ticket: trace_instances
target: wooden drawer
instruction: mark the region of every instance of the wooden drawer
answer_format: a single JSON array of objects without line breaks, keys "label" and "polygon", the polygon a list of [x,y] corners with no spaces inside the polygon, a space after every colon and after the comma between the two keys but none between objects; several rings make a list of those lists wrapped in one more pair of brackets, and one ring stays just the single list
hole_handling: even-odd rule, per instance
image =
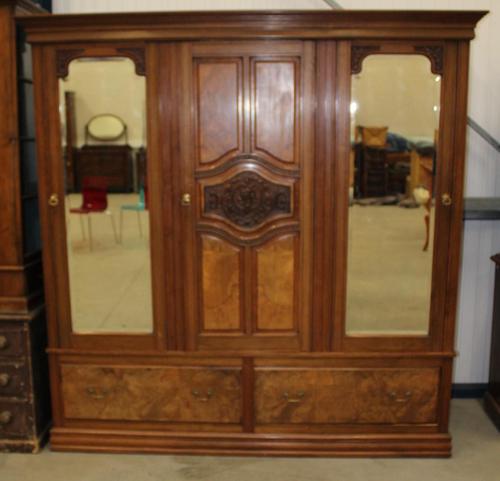
[{"label": "wooden drawer", "polygon": [[0,363],[0,399],[3,397],[25,397],[26,393],[25,389],[27,377],[26,368],[24,365],[10,364],[4,364]]},{"label": "wooden drawer", "polygon": [[33,421],[31,413],[31,408],[30,404],[0,401],[0,438],[7,436],[17,436],[21,437],[27,434]]},{"label": "wooden drawer", "polygon": [[19,356],[24,355],[25,351],[24,344],[24,333],[21,327],[17,330],[10,330],[0,329],[0,357],[5,356]]},{"label": "wooden drawer", "polygon": [[279,368],[261,368],[256,370],[255,402],[256,424],[329,424],[334,423],[359,424],[436,423],[439,377],[438,368],[418,369],[347,369],[319,368],[315,369]]},{"label": "wooden drawer", "polygon": [[64,412],[66,418],[81,419],[182,422],[229,423],[241,423],[241,373],[239,368],[177,367],[129,367],[121,366],[105,367],[63,364],[61,368]]}]

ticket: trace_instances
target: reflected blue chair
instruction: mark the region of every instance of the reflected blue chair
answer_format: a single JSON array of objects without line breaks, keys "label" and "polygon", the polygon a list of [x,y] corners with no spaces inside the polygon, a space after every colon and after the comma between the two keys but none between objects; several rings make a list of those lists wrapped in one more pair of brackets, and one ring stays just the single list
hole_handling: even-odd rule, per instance
[{"label": "reflected blue chair", "polygon": [[145,187],[141,186],[139,194],[139,201],[135,204],[125,204],[121,206],[120,211],[120,242],[123,238],[123,215],[124,211],[135,211],[137,214],[137,218],[140,237],[143,237],[141,217],[141,212],[146,211],[148,207],[147,202],[147,193]]}]

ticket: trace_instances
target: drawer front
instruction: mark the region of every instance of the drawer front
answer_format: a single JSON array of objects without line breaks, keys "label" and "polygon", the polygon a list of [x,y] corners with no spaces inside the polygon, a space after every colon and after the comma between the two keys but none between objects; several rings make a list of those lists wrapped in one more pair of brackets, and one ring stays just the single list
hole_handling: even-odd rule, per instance
[{"label": "drawer front", "polygon": [[26,393],[25,389],[27,378],[26,368],[24,365],[2,364],[0,362],[0,397],[26,397]]},{"label": "drawer front", "polygon": [[125,367],[119,366],[105,367],[63,364],[61,368],[64,412],[66,418],[80,419],[181,422],[228,423],[241,423],[241,371],[237,368],[177,367]]},{"label": "drawer front", "polygon": [[330,369],[263,368],[256,371],[255,399],[257,424],[330,424],[334,423],[359,424],[436,423],[439,378],[438,368],[420,369]]},{"label": "drawer front", "polygon": [[5,356],[19,356],[23,355],[25,351],[24,346],[24,332],[21,328],[18,330],[4,330],[0,329],[0,357]]},{"label": "drawer front", "polygon": [[31,407],[29,404],[17,403],[12,403],[0,401],[0,438],[7,436],[24,436],[29,434],[29,427],[32,423],[31,412]]}]

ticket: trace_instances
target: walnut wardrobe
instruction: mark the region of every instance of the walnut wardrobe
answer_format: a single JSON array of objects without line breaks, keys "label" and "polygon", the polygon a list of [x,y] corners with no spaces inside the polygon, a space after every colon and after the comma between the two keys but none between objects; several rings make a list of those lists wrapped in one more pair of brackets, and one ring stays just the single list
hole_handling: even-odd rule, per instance
[{"label": "walnut wardrobe", "polygon": [[[319,12],[262,12],[59,15],[21,20],[33,48],[44,266],[49,327],[49,355],[54,418],[50,444],[54,450],[279,455],[449,456],[452,448],[448,427],[461,231],[469,44],[476,23],[486,12],[323,11]],[[74,91],[76,137],[91,115],[112,114],[127,123],[129,144],[142,160],[134,193],[113,194],[105,188],[114,179],[90,176],[79,193],[66,186],[64,162],[64,97]],[[357,172],[370,168],[370,183],[397,177],[399,193],[392,199],[366,199],[356,193]],[[371,129],[384,134],[376,145],[355,133]],[[355,153],[362,149],[373,149],[369,167]],[[102,125],[102,133],[112,139],[113,125]],[[427,229],[431,245],[423,249]]]}]

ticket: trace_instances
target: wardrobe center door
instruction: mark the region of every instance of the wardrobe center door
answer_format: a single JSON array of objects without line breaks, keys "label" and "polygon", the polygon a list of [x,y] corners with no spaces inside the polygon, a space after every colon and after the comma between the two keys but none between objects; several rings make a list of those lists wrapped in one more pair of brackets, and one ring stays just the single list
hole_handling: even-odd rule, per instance
[{"label": "wardrobe center door", "polygon": [[252,349],[256,348],[309,350],[311,257],[311,205],[310,201],[312,150],[312,91],[313,55],[312,45],[306,42],[247,42],[227,44],[198,44],[191,47],[189,64],[191,104],[189,161],[184,174],[185,192],[181,194],[182,216],[190,220],[185,231],[188,283],[185,290],[188,319],[188,347],[192,349]]}]

